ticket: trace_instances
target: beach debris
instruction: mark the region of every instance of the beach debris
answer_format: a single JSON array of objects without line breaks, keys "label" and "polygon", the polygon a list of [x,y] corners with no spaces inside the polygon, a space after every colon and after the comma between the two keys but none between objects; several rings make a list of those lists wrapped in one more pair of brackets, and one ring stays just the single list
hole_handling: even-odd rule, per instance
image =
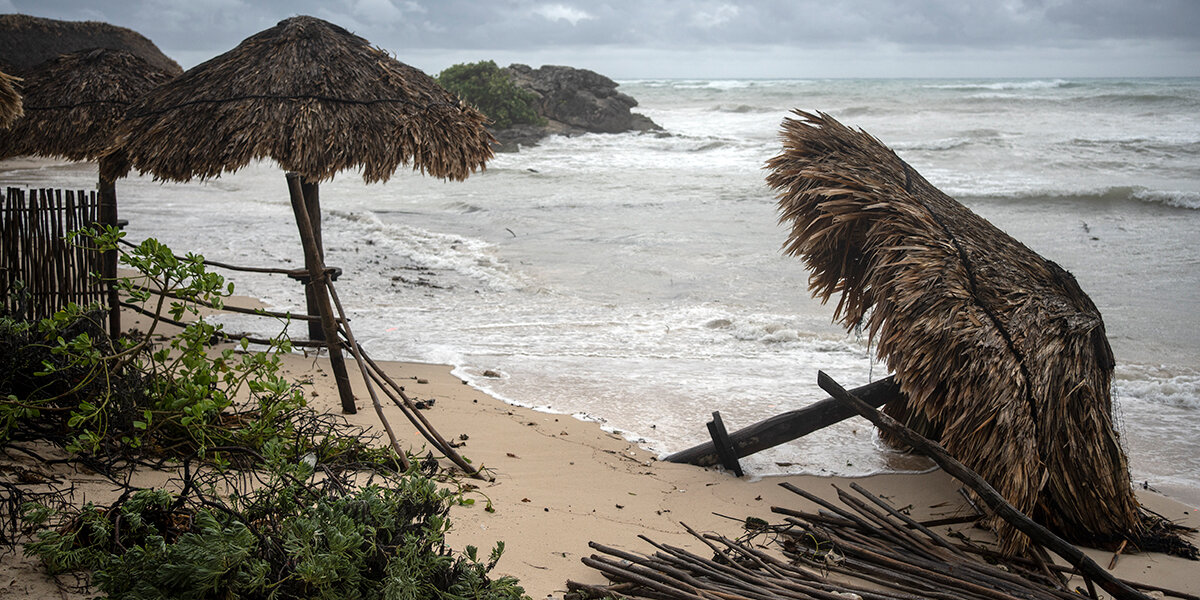
[{"label": "beach debris", "polygon": [[[921,436],[889,416],[870,407],[844,389],[822,371],[818,376],[819,385],[834,397],[852,407],[862,416],[870,421],[883,432],[934,460],[944,471],[971,488],[993,513],[1015,529],[1026,535],[1037,548],[1046,548],[1066,560],[1085,577],[1096,582],[1106,591],[1118,598],[1139,598],[1126,584],[1114,578],[1077,548],[1056,535],[1017,509],[979,475],[954,458],[939,445]],[[898,512],[893,513],[903,520],[908,520]],[[1124,539],[1117,552],[1126,547]]]},{"label": "beach debris", "polygon": [[[769,160],[767,182],[777,193],[781,221],[792,228],[784,252],[802,258],[811,271],[809,290],[822,301],[838,296],[834,317],[848,329],[867,332],[904,393],[886,404],[885,412],[935,442],[979,474],[1019,510],[1074,541],[1104,545],[1130,540],[1143,547],[1149,525],[1132,490],[1127,459],[1113,424],[1111,389],[1114,360],[1101,315],[1070,273],[1038,255],[933,186],[881,142],[864,131],[851,129],[824,113],[797,112],[783,122],[783,153]],[[1030,541],[1003,520],[995,521],[1005,552],[1020,553]]]},{"label": "beach debris", "polygon": [[[1032,557],[1011,557],[979,541],[958,542],[909,517],[857,483],[850,484],[853,493],[836,487],[839,506],[789,484],[784,486],[819,507],[818,513],[773,506],[771,511],[783,517],[783,523],[746,519],[736,540],[716,533],[699,533],[685,523],[679,524],[712,553],[710,558],[680,547],[659,543],[644,535],[637,536],[654,549],[651,554],[639,554],[590,541],[594,553],[581,559],[584,564],[604,574],[610,582],[607,586],[568,581],[566,600],[594,600],[610,598],[762,600],[768,598],[809,598],[860,597],[875,600],[910,600],[916,598],[1072,600],[1082,597],[1070,587],[1075,567],[1055,564],[1035,553]],[[1192,595],[1146,584],[1122,581],[1112,597],[1144,600],[1148,593],[1193,599]],[[1092,589],[1091,578],[1082,584]]]},{"label": "beach debris", "polygon": [[[727,453],[732,455],[733,461],[799,438],[854,416],[853,412],[831,397],[798,409],[774,416],[728,434]],[[701,466],[723,465],[732,472],[736,472],[722,457],[715,441],[709,441],[667,456],[663,460],[670,462],[695,464]],[[875,408],[901,396],[892,376],[855,389],[854,392]],[[782,467],[790,466],[794,463],[775,463]]]}]

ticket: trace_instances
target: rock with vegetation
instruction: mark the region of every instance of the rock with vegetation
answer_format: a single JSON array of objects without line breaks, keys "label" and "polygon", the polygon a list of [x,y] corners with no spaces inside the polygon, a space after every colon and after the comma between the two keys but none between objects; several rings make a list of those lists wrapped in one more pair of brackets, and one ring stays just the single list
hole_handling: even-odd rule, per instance
[{"label": "rock with vegetation", "polygon": [[[521,145],[531,145],[550,135],[580,135],[586,133],[611,133],[661,131],[661,127],[645,116],[631,111],[638,104],[635,99],[617,90],[618,84],[609,78],[589,70],[549,65],[534,69],[527,65],[516,63],[500,70],[491,60],[478,63],[452,66],[439,76],[439,83],[457,93],[495,121],[491,128],[500,145],[498,151],[517,151]],[[471,79],[463,76],[468,73],[472,74]]]},{"label": "rock with vegetation", "polygon": [[141,58],[155,67],[176,75],[182,73],[182,69],[175,61],[164,55],[152,41],[133,30],[102,22],[86,21],[81,22],[50,19],[18,14],[0,14],[0,70],[13,75],[20,75],[33,66],[67,53],[94,48],[125,50]]},{"label": "rock with vegetation", "polygon": [[490,60],[475,63],[457,64],[442,71],[437,77],[438,83],[481,111],[491,120],[490,128],[501,130],[520,125],[544,125],[545,121],[535,109],[536,96],[531,92],[516,85],[510,76]]}]

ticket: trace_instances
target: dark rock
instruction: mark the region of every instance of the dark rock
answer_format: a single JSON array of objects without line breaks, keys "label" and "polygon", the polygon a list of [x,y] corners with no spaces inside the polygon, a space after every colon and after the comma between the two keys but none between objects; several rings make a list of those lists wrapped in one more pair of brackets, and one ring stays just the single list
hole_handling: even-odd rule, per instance
[{"label": "dark rock", "polygon": [[94,48],[125,50],[141,58],[153,66],[176,75],[183,73],[181,67],[173,60],[163,54],[153,42],[133,30],[101,22],[88,21],[84,22],[55,20],[19,14],[0,14],[0,70],[18,76],[33,66],[67,53]]},{"label": "dark rock", "polygon": [[499,151],[517,151],[521,145],[532,145],[548,135],[579,135],[585,133],[611,133],[661,131],[661,127],[644,115],[631,112],[638,102],[630,96],[617,91],[618,85],[607,77],[586,69],[549,65],[534,69],[524,64],[513,64],[503,70],[517,86],[533,93],[537,99],[535,109],[546,121],[546,125],[520,125],[492,132],[500,144]]}]

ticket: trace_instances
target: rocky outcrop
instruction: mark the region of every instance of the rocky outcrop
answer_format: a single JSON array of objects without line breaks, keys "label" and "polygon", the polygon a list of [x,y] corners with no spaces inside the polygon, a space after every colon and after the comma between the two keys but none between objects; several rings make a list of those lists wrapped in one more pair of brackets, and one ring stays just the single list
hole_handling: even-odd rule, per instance
[{"label": "rocky outcrop", "polygon": [[153,66],[174,75],[182,73],[181,67],[173,60],[163,54],[153,42],[133,30],[101,22],[62,21],[19,14],[0,14],[0,70],[18,76],[29,68],[65,53],[94,48],[125,50],[141,58]]},{"label": "rocky outcrop", "polygon": [[545,125],[521,125],[493,132],[500,144],[499,151],[515,151],[522,145],[531,145],[549,135],[579,135],[585,133],[620,133],[632,131],[661,131],[661,127],[645,116],[631,111],[638,104],[634,98],[617,91],[618,84],[607,77],[586,69],[549,65],[534,69],[524,64],[513,64],[503,70],[517,86],[533,93],[537,99],[535,109],[547,121]]}]

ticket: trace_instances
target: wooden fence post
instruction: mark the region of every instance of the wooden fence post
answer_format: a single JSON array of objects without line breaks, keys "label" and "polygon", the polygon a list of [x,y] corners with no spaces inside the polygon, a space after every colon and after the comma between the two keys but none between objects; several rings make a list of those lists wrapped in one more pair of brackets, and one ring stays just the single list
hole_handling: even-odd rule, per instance
[{"label": "wooden fence post", "polygon": [[[121,335],[120,302],[118,288],[116,283],[117,271],[118,253],[115,248],[103,253],[101,259],[101,274],[104,284],[106,300],[109,310],[109,329],[110,335],[114,340]],[[98,221],[101,226],[117,228],[118,218],[115,183],[102,177],[99,182],[98,199]]]}]

